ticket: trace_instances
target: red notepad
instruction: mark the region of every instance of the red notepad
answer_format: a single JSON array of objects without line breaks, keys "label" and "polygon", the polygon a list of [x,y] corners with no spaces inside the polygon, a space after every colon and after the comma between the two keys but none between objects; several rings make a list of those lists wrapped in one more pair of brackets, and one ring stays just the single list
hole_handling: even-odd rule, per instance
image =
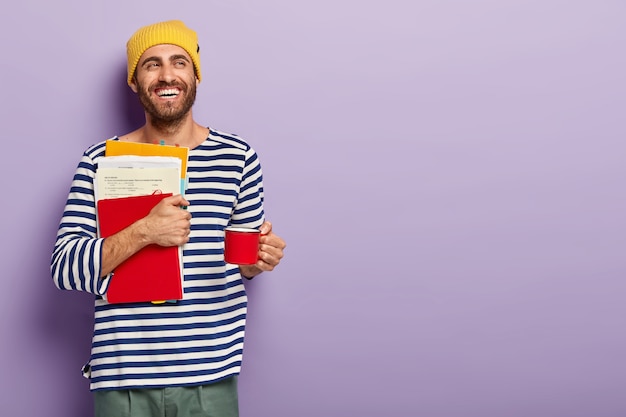
[{"label": "red notepad", "polygon": [[[153,244],[145,247],[115,268],[106,296],[107,302],[112,303],[145,302],[182,299],[181,265],[179,255],[179,246],[165,247]],[[100,236],[105,238],[116,233],[149,214],[150,210],[164,198],[173,195],[170,193],[105,199],[97,201],[97,211]]]}]

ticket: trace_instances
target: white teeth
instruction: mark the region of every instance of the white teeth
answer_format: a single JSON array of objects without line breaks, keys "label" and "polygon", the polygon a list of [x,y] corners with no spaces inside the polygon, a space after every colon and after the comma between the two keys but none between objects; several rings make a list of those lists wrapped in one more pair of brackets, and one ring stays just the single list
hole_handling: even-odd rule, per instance
[{"label": "white teeth", "polygon": [[166,96],[173,96],[178,95],[179,91],[176,89],[164,89],[166,90],[161,90],[157,93],[159,97]]}]

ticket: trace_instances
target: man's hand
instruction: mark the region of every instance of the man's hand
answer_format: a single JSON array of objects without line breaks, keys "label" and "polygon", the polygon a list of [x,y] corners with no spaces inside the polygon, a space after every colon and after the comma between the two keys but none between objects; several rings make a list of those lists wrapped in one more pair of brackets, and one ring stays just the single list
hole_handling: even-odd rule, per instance
[{"label": "man's hand", "polygon": [[162,246],[181,246],[189,241],[191,215],[188,211],[181,209],[181,206],[188,206],[189,202],[180,195],[174,195],[165,198],[158,203],[145,218],[140,221],[141,228],[138,231],[141,235],[142,240],[144,240],[149,244],[156,244]]},{"label": "man's hand", "polygon": [[272,223],[265,221],[260,228],[261,234],[259,248],[259,259],[255,265],[242,265],[239,267],[242,275],[249,279],[264,271],[272,271],[280,262],[284,255],[284,249],[287,247],[285,241],[277,235],[272,232]]},{"label": "man's hand", "polygon": [[162,199],[150,212],[147,216],[137,221],[128,227],[115,234],[104,239],[101,270],[101,277],[104,277],[110,273],[120,264],[147,245],[152,244],[163,246],[179,246],[187,243],[189,239],[191,214],[187,210],[183,210],[180,206],[188,206],[189,202],[180,195],[174,195]]}]

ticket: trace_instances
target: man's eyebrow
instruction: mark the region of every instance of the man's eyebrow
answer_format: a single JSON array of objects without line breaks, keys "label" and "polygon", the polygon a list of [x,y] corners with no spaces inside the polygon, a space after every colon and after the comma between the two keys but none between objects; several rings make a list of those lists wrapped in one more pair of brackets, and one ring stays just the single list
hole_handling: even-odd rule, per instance
[{"label": "man's eyebrow", "polygon": [[189,62],[189,60],[186,55],[180,54],[176,54],[178,55],[173,55],[170,57],[170,61],[174,61],[180,59],[182,59],[188,62]]},{"label": "man's eyebrow", "polygon": [[142,66],[149,62],[155,62],[159,63],[162,61],[160,57],[154,56],[149,56],[151,57],[147,57],[141,64]]}]

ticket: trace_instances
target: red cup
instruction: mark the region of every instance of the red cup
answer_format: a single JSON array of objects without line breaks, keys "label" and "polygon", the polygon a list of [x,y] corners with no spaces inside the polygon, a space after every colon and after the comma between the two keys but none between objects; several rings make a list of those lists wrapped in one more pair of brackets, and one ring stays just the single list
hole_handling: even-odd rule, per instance
[{"label": "red cup", "polygon": [[224,258],[226,263],[241,265],[246,265],[255,264],[258,258],[260,231],[256,229],[237,227],[228,227],[225,229],[224,250]]}]

